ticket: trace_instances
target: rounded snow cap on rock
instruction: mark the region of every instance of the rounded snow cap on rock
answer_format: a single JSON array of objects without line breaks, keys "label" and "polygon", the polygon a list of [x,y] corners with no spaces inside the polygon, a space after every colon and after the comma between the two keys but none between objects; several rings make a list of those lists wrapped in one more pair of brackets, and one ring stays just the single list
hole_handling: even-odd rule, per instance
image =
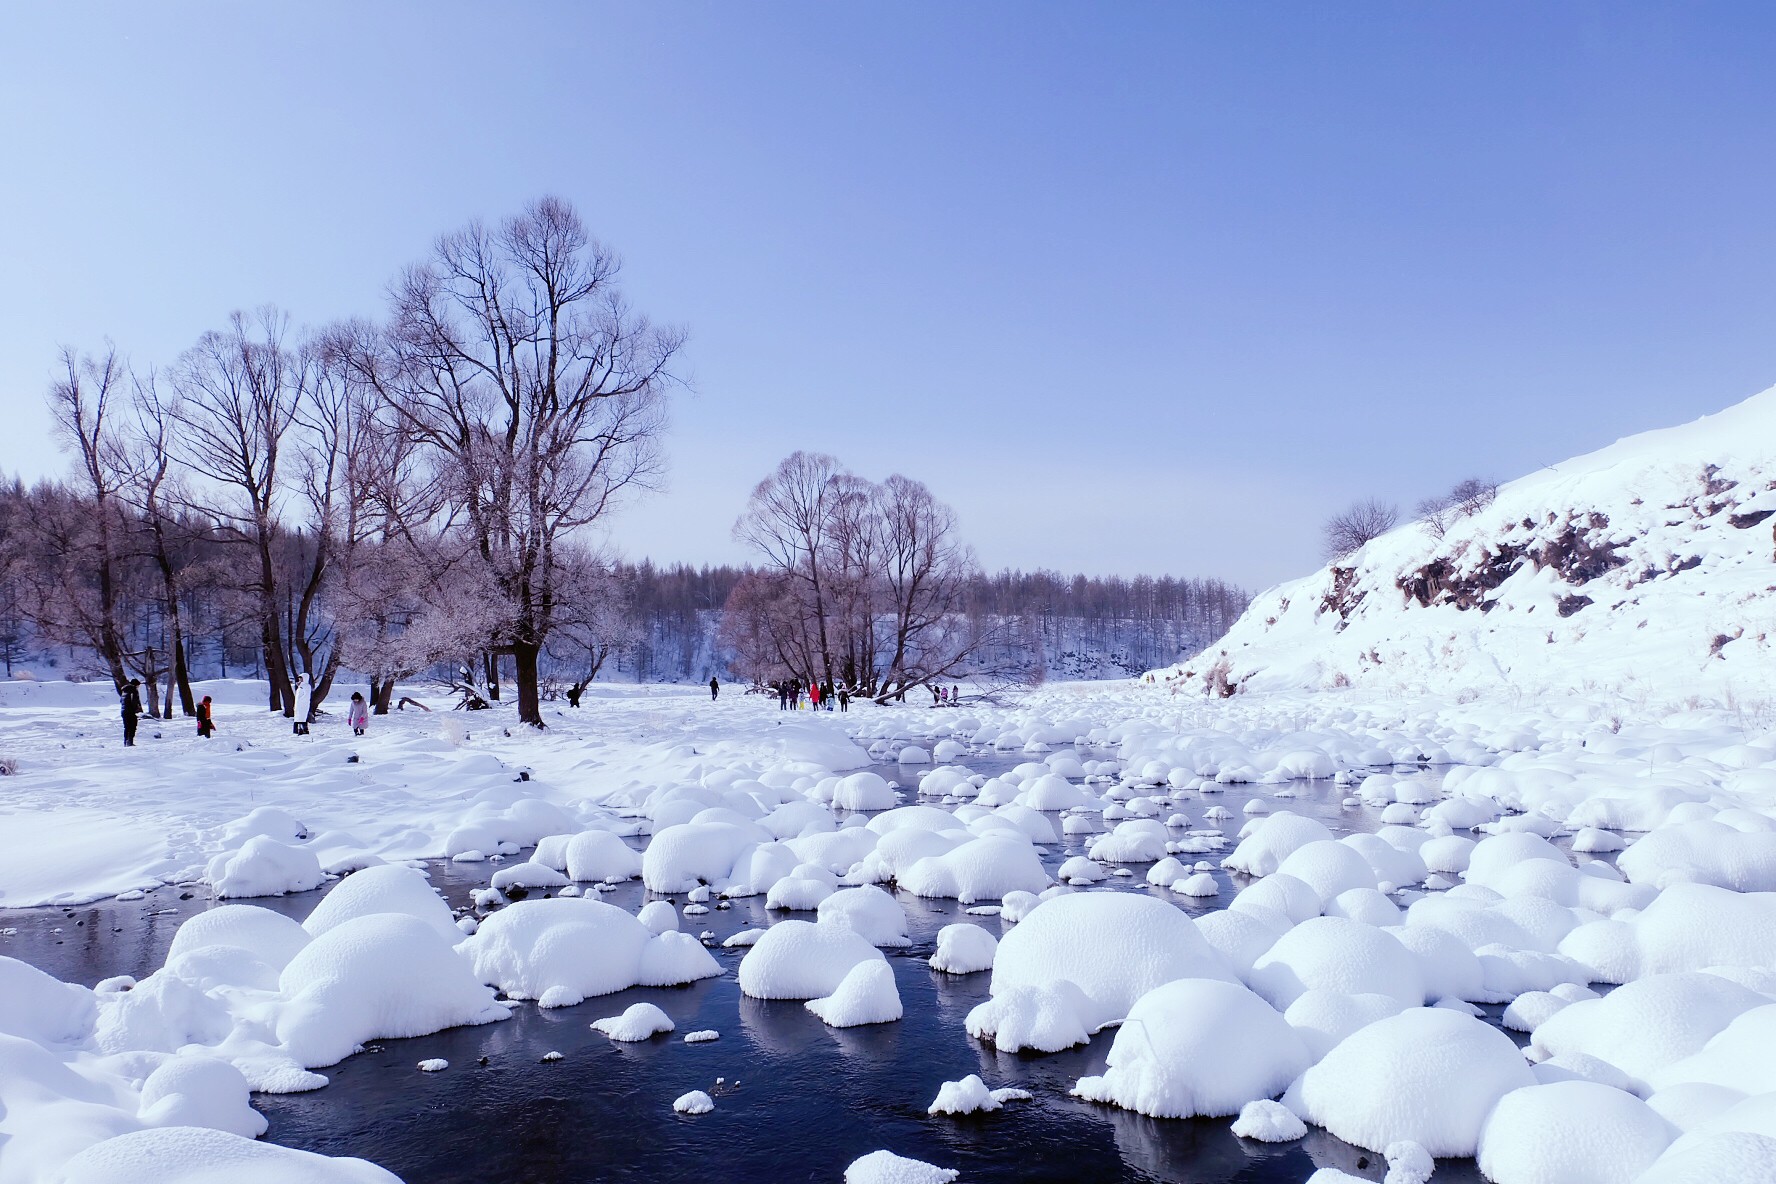
[{"label": "rounded snow cap on rock", "polygon": [[1606,1184],[1637,1180],[1665,1151],[1678,1131],[1634,1094],[1595,1082],[1574,1080],[1528,1087],[1505,1094],[1479,1134],[1478,1156],[1482,1173],[1499,1184]]},{"label": "rounded snow cap on rock", "polygon": [[1231,982],[1236,978],[1183,911],[1148,895],[1096,892],[1061,895],[1043,902],[1000,940],[990,990],[995,997],[1013,988],[1041,986],[1065,979],[1076,985],[1091,1004],[1079,1020],[1088,1032],[1127,1014],[1137,999],[1161,984],[1178,978],[1199,977]]},{"label": "rounded snow cap on rock", "polygon": [[249,1179],[257,1184],[401,1184],[398,1177],[363,1159],[344,1157],[335,1158],[284,1147],[209,1128],[180,1126],[135,1131],[92,1144],[64,1164],[58,1179],[66,1184],[182,1184],[193,1179]]},{"label": "rounded snow cap on rock", "polygon": [[1402,1139],[1418,1143],[1436,1157],[1474,1156],[1484,1120],[1501,1097],[1513,1090],[1535,1085],[1534,1075],[1509,1036],[1473,1017],[1445,1008],[1414,1008],[1367,1025],[1348,1036],[1291,1086],[1283,1102],[1301,1117],[1358,1146],[1377,1152]]},{"label": "rounded snow cap on rock", "polygon": [[1138,1000],[1119,1029],[1102,1076],[1080,1078],[1072,1093],[1087,1099],[1115,1104],[1154,1117],[1221,1116],[1236,1113],[1246,1104],[1279,1093],[1311,1063],[1306,1045],[1280,1014],[1241,984],[1187,977],[1160,985]]},{"label": "rounded snow cap on rock", "polygon": [[626,1042],[637,1042],[649,1039],[655,1034],[669,1033],[675,1030],[675,1024],[665,1012],[653,1003],[639,1002],[630,1006],[620,1016],[608,1017],[593,1022],[590,1027],[615,1040]]},{"label": "rounded snow cap on rock", "polygon": [[424,922],[453,944],[463,938],[450,909],[423,873],[413,868],[391,864],[364,869],[344,878],[321,901],[302,925],[310,935],[318,937],[348,921],[378,913],[401,913]]},{"label": "rounded snow cap on rock", "polygon": [[845,1169],[844,1184],[946,1184],[957,1179],[959,1172],[954,1169],[946,1169],[920,1161],[895,1155],[886,1150],[877,1150],[854,1161]]},{"label": "rounded snow cap on rock", "polygon": [[1254,989],[1274,1006],[1284,1010],[1307,990],[1318,988],[1353,994],[1370,993],[1390,996],[1408,1007],[1419,1007],[1425,1000],[1423,976],[1416,958],[1392,935],[1367,924],[1338,917],[1317,917],[1301,923],[1280,938],[1272,948],[1256,961],[1248,978]]},{"label": "rounded snow cap on rock", "polygon": [[[833,793],[833,805],[851,811],[868,811],[892,809],[895,805],[894,791],[887,780],[873,771],[865,770],[847,776],[840,780]],[[923,754],[923,749],[909,748],[902,751],[900,762],[904,764],[929,763],[929,756],[923,755],[909,759],[906,754],[910,752]]]},{"label": "rounded snow cap on rock", "polygon": [[884,957],[871,943],[847,926],[786,920],[771,926],[742,959],[737,976],[742,991],[750,997],[766,999],[813,999],[832,995],[852,968],[863,961],[880,961]]}]

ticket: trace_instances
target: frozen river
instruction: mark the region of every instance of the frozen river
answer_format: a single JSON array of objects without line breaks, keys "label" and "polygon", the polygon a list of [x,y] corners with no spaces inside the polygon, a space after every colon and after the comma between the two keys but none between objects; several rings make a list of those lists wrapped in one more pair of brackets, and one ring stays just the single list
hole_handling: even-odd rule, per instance
[{"label": "frozen river", "polygon": [[[1315,1128],[1301,1141],[1274,1145],[1236,1138],[1227,1119],[1157,1119],[1069,1096],[1075,1080],[1102,1072],[1114,1031],[1101,1032],[1085,1046],[1047,1055],[1001,1053],[963,1032],[964,1016],[987,998],[991,972],[945,975],[927,966],[939,928],[963,920],[1000,935],[1007,928],[996,916],[969,915],[959,903],[902,893],[912,945],[886,952],[906,1012],[900,1023],[829,1029],[798,1001],[745,998],[733,975],[745,950],[722,948],[725,937],[798,914],[766,909],[761,895],[680,922],[686,931],[714,933],[706,943],[723,966],[723,975],[678,988],[635,988],[554,1010],[523,1003],[510,1021],[379,1042],[325,1071],[332,1084],[315,1092],[254,1096],[271,1123],[266,1139],[305,1150],[370,1159],[410,1181],[834,1181],[852,1160],[877,1148],[960,1169],[962,1181],[1301,1181],[1322,1165],[1380,1181],[1383,1159]],[[166,887],[137,902],[5,911],[0,951],[85,986],[118,973],[144,977],[160,966],[179,922],[212,904],[206,891]],[[1180,804],[1196,821],[1213,804],[1234,811],[1224,825],[1232,839],[1250,799],[1320,818],[1337,832],[1377,829],[1380,810],[1340,805],[1348,790],[1325,781],[1235,786]],[[994,1113],[949,1118],[924,1111],[941,1083],[972,1073],[992,1087],[1016,1086],[1034,1095]],[[656,1004],[674,1020],[677,1031],[635,1044],[613,1042],[588,1026],[641,1000]],[[1197,900],[1144,884],[1145,863],[1086,890],[1146,892],[1194,915],[1223,907],[1248,880],[1217,869],[1220,896]],[[452,906],[463,909],[503,864],[431,862],[430,875]],[[302,920],[325,889],[252,901]],[[674,1113],[670,1099],[695,1088],[712,1093],[717,1108],[694,1118]],[[632,912],[654,896],[632,880],[602,898]],[[1028,758],[975,754],[960,763],[992,776]],[[1438,1181],[1480,1180],[1473,1160],[1439,1161]],[[1071,838],[1043,854],[1049,872],[1083,849]],[[432,1057],[449,1061],[448,1071],[422,1074],[415,1065]],[[717,1041],[688,1045],[682,1034],[711,1028]]]}]

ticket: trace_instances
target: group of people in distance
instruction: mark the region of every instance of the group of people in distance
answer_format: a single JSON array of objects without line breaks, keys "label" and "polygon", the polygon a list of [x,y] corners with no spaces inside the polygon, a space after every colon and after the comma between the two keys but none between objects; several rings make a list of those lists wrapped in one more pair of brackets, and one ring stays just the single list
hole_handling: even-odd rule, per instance
[{"label": "group of people in distance", "polygon": [[[140,679],[130,679],[119,691],[125,746],[134,746],[140,718],[144,713],[140,692]],[[313,717],[313,687],[307,675],[298,673],[294,685],[293,735],[308,735]],[[347,721],[356,736],[365,735],[370,720],[367,700],[361,692],[353,692],[348,708]],[[200,738],[211,739],[216,731],[211,696],[205,695],[196,707],[197,734]]]},{"label": "group of people in distance", "polygon": [[805,686],[798,680],[785,680],[770,684],[770,689],[777,694],[780,710],[801,710],[805,698],[812,710],[833,710],[848,711],[852,691],[842,680],[836,684],[830,679],[824,682],[811,681]]},{"label": "group of people in distance", "polygon": [[[805,686],[798,680],[792,679],[769,683],[769,689],[776,694],[781,710],[801,710],[805,699],[813,710],[834,710],[847,711],[853,691],[842,680],[836,684],[831,680],[823,682],[811,681]],[[932,694],[934,707],[959,705],[961,687],[933,685],[928,688]]]}]

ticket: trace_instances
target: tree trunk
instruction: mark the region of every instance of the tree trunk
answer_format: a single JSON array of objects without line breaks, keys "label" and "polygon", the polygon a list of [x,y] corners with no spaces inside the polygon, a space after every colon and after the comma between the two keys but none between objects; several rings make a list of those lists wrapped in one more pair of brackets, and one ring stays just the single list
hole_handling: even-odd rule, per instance
[{"label": "tree trunk", "polygon": [[[196,713],[196,703],[190,683],[189,672],[179,617],[173,616],[173,672],[182,710],[185,716],[194,717]],[[172,698],[169,691],[169,703]]]},{"label": "tree trunk", "polygon": [[515,643],[510,647],[514,660],[520,721],[540,729],[545,726],[540,713],[539,680],[538,663],[540,647],[534,644]]},{"label": "tree trunk", "polygon": [[371,694],[373,715],[387,715],[390,711],[390,706],[397,680],[395,676],[391,675],[385,679],[379,680],[373,677],[371,681]]}]

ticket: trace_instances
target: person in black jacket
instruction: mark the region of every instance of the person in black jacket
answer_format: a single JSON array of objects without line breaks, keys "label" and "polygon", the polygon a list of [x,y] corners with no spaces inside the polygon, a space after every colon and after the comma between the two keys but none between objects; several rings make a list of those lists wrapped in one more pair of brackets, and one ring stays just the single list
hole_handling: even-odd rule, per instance
[{"label": "person in black jacket", "polygon": [[140,681],[132,678],[125,686],[121,694],[121,711],[123,723],[125,746],[134,746],[139,718],[143,710],[139,691]]},{"label": "person in black jacket", "polygon": [[712,701],[718,698],[720,688],[718,679],[712,675],[709,686],[711,691]]},{"label": "person in black jacket", "polygon": [[201,738],[213,738],[215,727],[213,718],[212,696],[205,695],[197,708],[197,735]]}]

